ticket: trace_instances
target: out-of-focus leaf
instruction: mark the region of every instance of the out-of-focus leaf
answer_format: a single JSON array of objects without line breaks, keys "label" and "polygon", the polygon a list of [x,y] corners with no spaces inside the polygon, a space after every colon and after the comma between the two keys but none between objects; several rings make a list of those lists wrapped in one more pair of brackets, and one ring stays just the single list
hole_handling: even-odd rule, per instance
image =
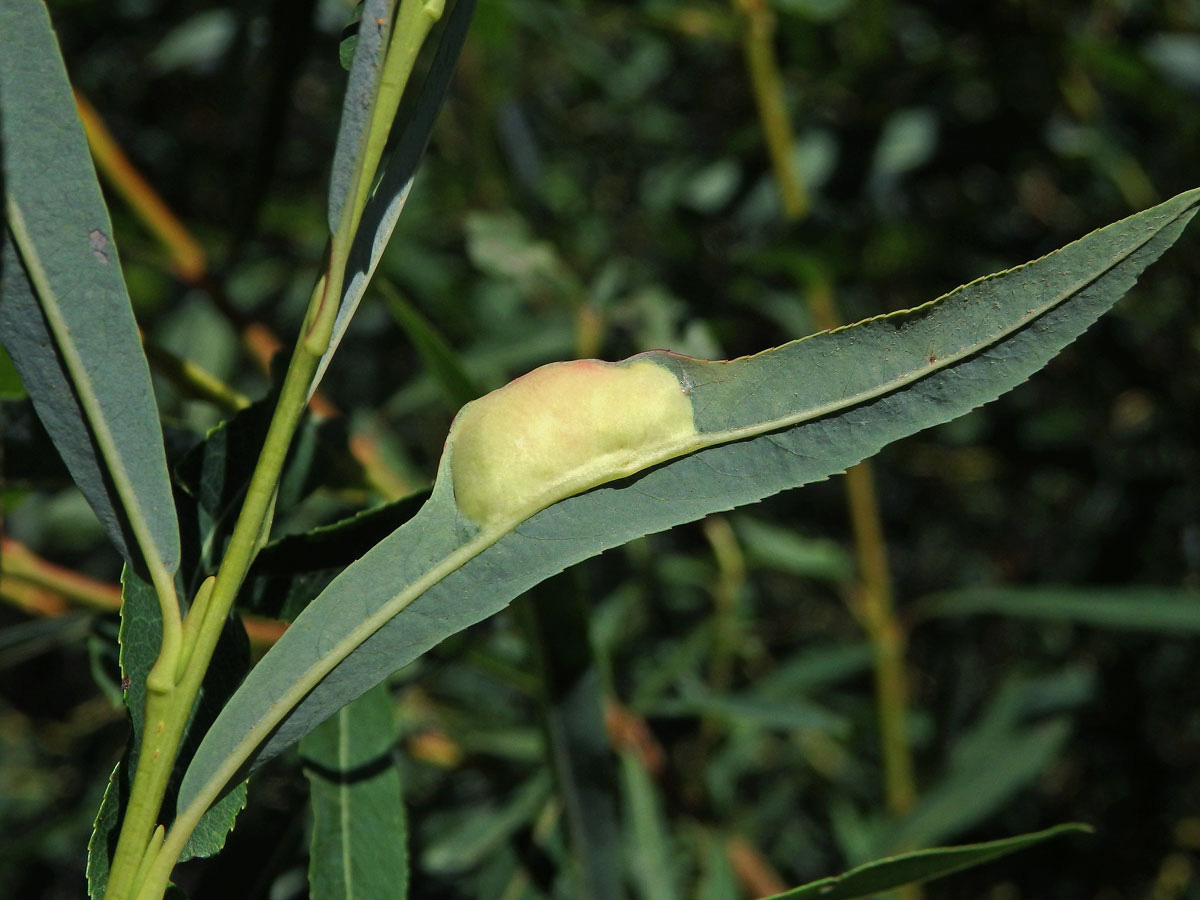
[{"label": "out-of-focus leaf", "polygon": [[880,833],[877,853],[900,848],[930,846],[950,840],[981,823],[1005,805],[1014,794],[1032,784],[1061,749],[1070,733],[1070,724],[1063,718],[1050,719],[1031,726],[1026,721],[1074,707],[1090,698],[1092,682],[1086,671],[1071,668],[1036,679],[1013,677],[1005,681],[989,701],[972,728],[957,737],[942,778],[926,788],[912,812]]},{"label": "out-of-focus leaf", "polygon": [[770,700],[754,696],[726,696],[711,694],[673,700],[661,701],[647,710],[647,714],[656,717],[693,716],[717,719],[731,727],[742,726],[780,730],[819,731],[843,736],[849,732],[849,721],[815,703],[794,697],[784,700]]},{"label": "out-of-focus leaf", "polygon": [[1044,620],[1072,622],[1094,627],[1128,631],[1146,631],[1194,634],[1200,633],[1200,594],[1192,590],[1150,586],[1119,588],[1100,587],[1090,588],[1040,586],[1036,587],[982,587],[938,594],[926,599],[920,608],[923,615],[942,617],[988,614]]},{"label": "out-of-focus leaf", "polygon": [[467,252],[473,264],[485,273],[495,278],[512,281],[524,294],[534,296],[550,293],[559,298],[566,298],[580,294],[583,288],[549,241],[535,237],[528,224],[513,210],[495,213],[477,212],[471,214],[465,224]]},{"label": "out-of-focus leaf", "polygon": [[724,159],[713,162],[694,174],[685,189],[681,198],[684,204],[700,213],[713,214],[730,202],[737,190],[741,179],[741,172],[736,162],[730,159]]},{"label": "out-of-focus leaf", "polygon": [[190,17],[171,30],[148,55],[147,60],[158,72],[164,73],[183,68],[207,69],[212,68],[231,46],[237,29],[237,21],[233,10],[221,8],[202,11]]},{"label": "out-of-focus leaf", "polygon": [[634,753],[624,752],[620,754],[620,768],[622,776],[622,790],[626,811],[626,852],[629,874],[642,900],[677,900],[681,895],[675,852],[656,786],[641,762]]},{"label": "out-of-focus leaf", "polygon": [[497,808],[480,807],[472,810],[469,816],[456,820],[456,825],[428,842],[421,858],[421,868],[436,874],[452,874],[467,871],[479,865],[493,853],[519,829],[532,821],[549,798],[551,784],[549,776],[540,774],[527,781],[505,805]]},{"label": "out-of-focus leaf", "polygon": [[179,562],[180,545],[155,398],[112,236],[112,227],[101,196],[64,67],[45,6],[36,0],[13,0],[0,6],[0,82],[8,229],[3,236],[0,294],[0,335],[58,451],[122,555],[140,570],[174,572]]},{"label": "out-of-focus leaf", "polygon": [[734,528],[745,545],[746,553],[752,561],[766,568],[794,575],[841,582],[849,580],[854,570],[854,565],[845,549],[834,540],[806,538],[792,531],[747,515],[733,517]]},{"label": "out-of-focus leaf", "polygon": [[426,368],[435,380],[453,410],[480,396],[482,392],[463,366],[461,358],[432,324],[414,307],[410,304],[390,282],[383,280],[377,284],[393,315],[419,354]]},{"label": "out-of-focus leaf", "polygon": [[856,0],[772,0],[772,4],[782,12],[793,14],[818,22],[829,21],[842,16],[854,7]]},{"label": "out-of-focus leaf", "polygon": [[983,821],[1003,807],[1015,793],[1033,783],[1061,749],[1070,733],[1070,725],[1063,721],[1051,721],[1041,725],[1006,735],[992,743],[986,754],[973,755],[969,764],[952,765],[949,774],[921,796],[917,806],[895,828],[887,845],[893,847],[926,846],[944,841],[964,832]]},{"label": "out-of-focus leaf", "polygon": [[[463,351],[462,360],[467,373],[476,384],[500,378],[507,372],[527,370],[548,360],[557,359],[570,354],[576,345],[577,335],[573,323],[564,315],[540,321],[538,332],[531,334],[507,336]],[[442,392],[432,375],[422,374],[394,394],[387,404],[385,412],[389,415],[401,418],[439,401]]]},{"label": "out-of-focus leaf", "polygon": [[770,900],[854,900],[870,897],[904,885],[923,882],[942,877],[967,868],[974,867],[1064,834],[1091,832],[1090,827],[1080,824],[1065,824],[1041,831],[989,842],[925,850],[899,855],[865,864],[842,875],[823,879],[774,896]]},{"label": "out-of-focus leaf", "polygon": [[546,735],[546,753],[557,781],[568,824],[572,856],[577,865],[582,887],[579,894],[597,900],[616,900],[621,897],[621,844],[616,805],[616,768],[605,724],[605,700],[599,667],[591,645],[584,601],[568,575],[561,575],[538,586],[520,601],[520,608],[539,661],[543,724]]},{"label": "out-of-focus leaf", "polygon": [[870,670],[873,657],[872,647],[864,641],[859,643],[840,646],[824,646],[802,651],[793,659],[785,662],[776,669],[759,679],[754,686],[754,694],[765,697],[793,697],[798,694],[811,693],[842,680],[859,675]]},{"label": "out-of-focus leaf", "polygon": [[704,845],[700,857],[702,869],[696,892],[697,900],[740,900],[744,895],[739,885],[722,841],[715,834],[707,834],[703,836]]},{"label": "out-of-focus leaf", "polygon": [[924,306],[820,334],[732,362],[706,362],[661,352],[643,354],[626,364],[664,369],[689,399],[695,432],[639,464],[647,469],[610,481],[587,468],[571,496],[538,500],[550,505],[533,514],[525,491],[482,526],[458,509],[454,469],[456,430],[451,432],[431,497],[417,516],[339,576],[258,664],[214,726],[193,761],[180,794],[181,814],[188,804],[213,795],[253,756],[257,765],[289,746],[343,705],[441,640],[504,607],[512,598],[567,566],[629,540],[838,473],[891,441],[965,413],[1027,379],[1131,288],[1139,272],[1175,241],[1200,204],[1200,189],[1096,232],[1038,261],[977,281]]},{"label": "out-of-focus leaf", "polygon": [[35,619],[6,626],[0,630],[0,671],[7,669],[58,646],[78,644],[87,636],[91,628],[92,615],[75,613],[59,616]]},{"label": "out-of-focus leaf", "polygon": [[1177,85],[1193,92],[1200,92],[1200,36],[1195,34],[1173,33],[1164,33],[1153,36],[1145,45],[1144,52],[1148,60],[1163,73],[1166,78]]},{"label": "out-of-focus leaf", "polygon": [[8,401],[26,398],[27,393],[21,381],[14,364],[10,356],[3,346],[0,346],[0,400]]},{"label": "out-of-focus leaf", "polygon": [[888,120],[879,139],[872,165],[872,179],[883,181],[894,178],[921,165],[928,160],[936,147],[937,135],[937,122],[934,112],[928,109],[911,109],[896,111]]},{"label": "out-of-focus leaf", "polygon": [[400,775],[392,755],[399,735],[388,687],[382,683],[336,713],[301,742],[300,751],[310,785],[310,800],[313,816],[309,863],[309,883],[311,900],[369,900],[386,897],[390,900],[404,900],[407,894],[408,868],[404,806]]}]

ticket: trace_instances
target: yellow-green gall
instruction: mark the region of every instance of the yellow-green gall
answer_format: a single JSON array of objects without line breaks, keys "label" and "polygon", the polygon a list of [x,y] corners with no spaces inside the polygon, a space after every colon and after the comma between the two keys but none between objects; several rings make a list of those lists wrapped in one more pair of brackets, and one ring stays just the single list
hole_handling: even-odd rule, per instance
[{"label": "yellow-green gall", "polygon": [[449,440],[451,474],[457,506],[463,514],[483,527],[530,514],[561,499],[606,482],[626,476],[689,450],[696,433],[690,397],[672,371],[647,360],[619,363],[581,360],[546,365],[465,406],[454,421]]}]

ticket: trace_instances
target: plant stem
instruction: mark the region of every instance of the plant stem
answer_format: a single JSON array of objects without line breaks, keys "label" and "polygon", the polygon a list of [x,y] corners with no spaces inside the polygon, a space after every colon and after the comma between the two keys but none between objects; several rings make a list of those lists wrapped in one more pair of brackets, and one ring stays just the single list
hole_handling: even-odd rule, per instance
[{"label": "plant stem", "polygon": [[[866,460],[846,470],[845,484],[860,582],[855,611],[871,642],[884,776],[884,791],[888,810],[895,815],[903,815],[913,807],[916,797],[911,750],[907,732],[908,694],[905,662],[906,634],[895,614],[889,565],[871,464]],[[809,301],[817,328],[832,329],[841,324],[832,289],[822,273],[814,273],[809,286]],[[912,887],[905,893],[911,897],[920,888]]]},{"label": "plant stem", "polygon": [[[911,749],[907,731],[908,700],[904,629],[895,614],[889,564],[871,465],[865,461],[847,470],[845,483],[860,582],[854,611],[872,643],[877,708],[884,773],[884,791],[888,810],[897,817],[911,810],[916,798]],[[745,18],[744,47],[750,77],[754,87],[762,128],[783,199],[785,217],[796,222],[808,212],[808,198],[793,162],[794,142],[784,100],[783,89],[771,41],[774,25],[772,14],[761,0],[730,0]],[[819,329],[832,329],[842,324],[830,281],[821,270],[809,273],[808,295],[814,322]],[[913,888],[905,893],[909,897],[919,896]]]},{"label": "plant stem", "polygon": [[782,200],[785,217],[792,222],[805,218],[809,209],[809,199],[803,179],[793,163],[794,139],[787,109],[783,79],[780,72],[773,42],[775,27],[774,17],[765,0],[731,0],[733,7],[743,17],[742,46],[764,137]]},{"label": "plant stem", "polygon": [[860,616],[873,646],[873,660],[887,808],[895,815],[902,815],[911,809],[916,799],[915,782],[906,722],[908,707],[907,675],[904,660],[907,637],[895,614],[886,543],[881,523],[872,467],[864,461],[846,472],[846,489],[860,578],[859,607]]},{"label": "plant stem", "polygon": [[203,602],[198,602],[181,632],[187,644],[159,657],[148,681],[145,722],[138,764],[105,895],[106,900],[155,900],[163,895],[181,848],[195,822],[184,830],[172,828],[176,843],[155,841],[162,801],[186,727],[219,637],[237,594],[269,528],[277,486],[290,443],[306,407],[320,359],[327,351],[341,298],[347,260],[401,94],[423,40],[441,12],[441,0],[402,0],[397,28],[393,29],[368,132],[359,151],[353,183],[330,247],[327,270],[315,286],[268,431],[224,558]]},{"label": "plant stem", "polygon": [[[284,380],[284,385],[240,513],[207,603],[196,605],[194,611],[202,617],[197,628],[194,619],[188,622],[189,646],[182,649],[189,659],[182,672],[172,671],[170,687],[164,690],[148,685],[145,720],[138,764],[105,895],[106,900],[126,900],[140,887],[133,882],[156,827],[159,810],[185,728],[222,628],[257,549],[291,439],[306,406],[308,389],[319,356],[304,351],[303,335]],[[325,279],[321,281],[309,306],[318,304]]]},{"label": "plant stem", "polygon": [[744,614],[742,596],[745,589],[746,571],[745,559],[737,537],[727,517],[713,514],[702,521],[702,529],[712,551],[717,567],[716,579],[712,587],[714,602],[712,653],[709,660],[709,681],[713,691],[724,692],[731,688],[736,656],[744,635]]}]

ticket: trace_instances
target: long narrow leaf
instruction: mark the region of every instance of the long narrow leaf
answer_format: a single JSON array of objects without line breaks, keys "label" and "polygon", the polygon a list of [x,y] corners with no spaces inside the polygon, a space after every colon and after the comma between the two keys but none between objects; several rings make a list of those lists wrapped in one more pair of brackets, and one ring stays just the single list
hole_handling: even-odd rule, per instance
[{"label": "long narrow leaf", "polygon": [[343,101],[342,113],[332,166],[328,203],[329,232],[335,233],[338,229],[343,207],[354,182],[356,161],[365,142],[388,44],[394,4],[392,0],[365,0],[361,12],[354,53]]},{"label": "long narrow leaf", "polygon": [[541,688],[541,715],[546,738],[546,757],[555,775],[569,830],[571,854],[577,866],[581,895],[595,900],[614,900],[621,897],[621,845],[615,798],[617,791],[616,765],[604,721],[605,699],[600,669],[590,639],[586,605],[577,585],[566,573],[541,584],[517,603],[531,644],[535,647],[539,665],[538,683]]},{"label": "long narrow leaf", "polygon": [[[894,440],[965,413],[1019,384],[1086,328],[1132,286],[1139,273],[1175,241],[1200,204],[1199,189],[1092,234],[1036,262],[977,281],[925,306],[820,334],[733,362],[705,362],[659,352],[642,355],[616,368],[589,361],[541,372],[464,408],[452,429],[431,497],[417,516],[343,573],[310,606],[251,674],[212,728],[191,764],[180,795],[180,809],[211,802],[220,787],[254,756],[256,765],[282,751],[341,706],[441,640],[504,607],[514,596],[570,565],[627,541],[841,472]],[[583,461],[543,487],[515,464],[505,441],[533,440],[549,458],[581,452],[564,447],[561,428],[583,443],[609,436],[634,420],[648,432],[635,445]],[[640,387],[629,396],[610,397],[612,422],[578,409],[602,394],[586,382],[630,378]],[[547,401],[564,411],[549,446],[527,424]],[[659,437],[646,407],[669,410],[669,434]],[[494,431],[462,425],[498,410]],[[680,420],[679,395],[687,402],[691,423]],[[522,412],[510,401],[514,396],[529,401]],[[671,373],[673,388],[665,387],[660,373]]]},{"label": "long narrow leaf", "polygon": [[676,900],[680,897],[679,874],[675,865],[675,854],[658,789],[642,763],[633,753],[625,752],[619,757],[627,816],[626,826],[628,838],[627,851],[629,874],[642,900]]},{"label": "long narrow leaf", "polygon": [[1056,719],[1033,727],[1016,730],[994,736],[985,751],[970,759],[952,766],[949,773],[921,798],[916,807],[902,819],[890,833],[885,849],[928,845],[954,839],[1002,809],[1013,796],[1036,780],[1058,754],[1070,735],[1068,722]]},{"label": "long narrow leaf", "polygon": [[936,595],[922,604],[923,615],[945,617],[978,614],[993,614],[1021,618],[1073,622],[1094,627],[1128,631],[1148,631],[1195,634],[1200,633],[1200,594],[1193,590],[1175,589],[1153,586],[1117,588],[1033,587],[982,587]]},{"label": "long narrow leaf", "polygon": [[399,138],[381,163],[382,176],[364,210],[349,256],[342,294],[329,346],[322,358],[313,379],[312,390],[316,389],[363,296],[390,237],[410,191],[417,166],[426,147],[465,39],[475,5],[475,0],[456,0],[442,17],[441,37],[429,72],[410,102],[407,90],[393,128],[399,130]]},{"label": "long narrow leaf", "polygon": [[0,83],[8,228],[3,237],[2,282],[0,286],[0,335],[57,449],[122,555],[140,570],[175,571],[179,557],[179,538],[156,404],[105,208],[46,8],[39,0],[6,0],[0,7]]},{"label": "long narrow leaf", "polygon": [[872,862],[856,868],[842,875],[823,879],[771,897],[766,900],[848,900],[871,897],[904,885],[928,881],[988,862],[1064,834],[1090,832],[1090,827],[1079,824],[1065,824],[1041,831],[989,842],[919,851]]},{"label": "long narrow leaf", "polygon": [[400,775],[391,754],[398,735],[390,694],[383,683],[337,713],[300,743],[310,787],[313,827],[310,844],[309,879],[311,900],[368,900],[385,897],[400,900],[407,896],[408,866],[405,819]]}]

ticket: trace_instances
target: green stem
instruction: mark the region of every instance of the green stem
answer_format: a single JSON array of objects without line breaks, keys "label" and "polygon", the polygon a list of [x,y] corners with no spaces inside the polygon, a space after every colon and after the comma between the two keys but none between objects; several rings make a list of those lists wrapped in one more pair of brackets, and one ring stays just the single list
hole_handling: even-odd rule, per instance
[{"label": "green stem", "polygon": [[[251,758],[255,750],[293,708],[345,658],[350,649],[359,645],[426,591],[500,539],[516,522],[505,522],[479,534],[440,561],[390,601],[360,622],[357,627],[339,641],[285,691],[272,705],[270,715],[259,718],[209,780],[204,784],[188,807],[180,811],[165,839],[147,883],[161,892],[179,854],[204,813],[220,796],[223,789]],[[144,887],[136,896],[137,900],[156,900],[161,894]]]},{"label": "green stem", "polygon": [[[254,555],[291,439],[306,405],[308,388],[319,357],[303,351],[303,339],[289,366],[280,397],[227,550],[206,601],[199,595],[186,624],[189,646],[178,648],[170,659],[161,654],[147,681],[146,713],[138,763],[107,886],[105,900],[123,900],[134,895],[136,876],[156,827],[162,801],[186,726],[220,633]],[[188,661],[182,669],[178,664],[181,651]],[[319,303],[320,283],[311,304]]]},{"label": "green stem", "polygon": [[911,750],[907,729],[908,696],[905,657],[906,635],[895,614],[886,543],[883,533],[872,470],[868,462],[862,462],[846,472],[846,490],[855,542],[860,582],[859,613],[872,645],[877,707],[884,772],[884,789],[888,810],[899,816],[911,810],[916,798]]},{"label": "green stem", "polygon": [[442,14],[445,0],[401,0],[400,6],[373,105],[371,120],[356,163],[355,172],[331,246],[328,284],[324,295],[333,302],[320,304],[313,319],[310,336],[306,338],[306,348],[311,352],[319,346],[322,354],[328,345],[341,296],[345,271],[354,236],[357,232],[399,104],[419,51],[430,30]]},{"label": "green stem", "polygon": [[[895,613],[890,569],[872,469],[868,460],[847,469],[845,483],[860,584],[855,611],[872,645],[877,709],[884,774],[884,792],[888,810],[898,816],[907,813],[915,803],[916,791],[907,721],[909,703],[905,662],[906,634]],[[823,272],[810,273],[809,302],[816,326],[822,329],[834,329],[841,323],[831,284]],[[919,896],[919,890],[913,888],[906,892],[910,896]]]},{"label": "green stem", "polygon": [[[901,816],[912,808],[916,798],[911,749],[907,730],[908,700],[904,629],[895,615],[889,566],[872,472],[868,461],[848,469],[845,482],[860,582],[855,611],[872,644],[877,708],[884,773],[884,791],[889,812]],[[763,0],[730,0],[745,18],[743,46],[763,132],[783,201],[785,218],[794,222],[804,217],[808,209],[808,196],[793,163],[794,141],[772,40],[774,20]],[[834,329],[842,323],[829,279],[820,271],[810,276],[809,297],[815,324],[822,329]],[[906,896],[919,896],[918,889],[911,889]]]},{"label": "green stem", "polygon": [[709,662],[709,681],[715,692],[726,692],[731,688],[736,656],[741,646],[744,626],[741,596],[744,590],[746,575],[745,559],[737,537],[726,516],[712,515],[703,520],[702,529],[713,553],[717,567],[717,576],[712,588],[715,604],[714,609],[712,650]]},{"label": "green stem", "polygon": [[775,27],[774,16],[764,0],[731,0],[734,7],[744,18],[742,39],[743,51],[764,137],[782,200],[785,217],[790,221],[798,221],[808,215],[809,199],[805,184],[793,161],[794,140],[786,103],[783,78],[780,72],[773,42]]},{"label": "green stem", "polygon": [[397,26],[393,31],[368,133],[356,163],[356,175],[331,244],[327,271],[316,284],[269,429],[224,557],[213,582],[206,582],[186,622],[164,630],[164,647],[148,679],[145,725],[136,772],[105,894],[106,900],[155,900],[163,895],[178,856],[203,810],[182,827],[172,827],[169,841],[163,843],[157,821],[166,789],[188,721],[225,622],[270,522],[277,486],[290,443],[306,407],[317,365],[328,347],[341,295],[347,259],[403,89],[423,40],[442,11],[442,0],[402,0]]}]

